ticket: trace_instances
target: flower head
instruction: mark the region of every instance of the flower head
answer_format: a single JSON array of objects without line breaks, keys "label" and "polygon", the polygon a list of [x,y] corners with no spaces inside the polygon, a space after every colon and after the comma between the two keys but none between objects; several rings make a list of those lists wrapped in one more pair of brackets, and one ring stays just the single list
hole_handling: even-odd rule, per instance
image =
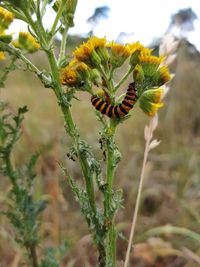
[{"label": "flower head", "polygon": [[116,43],[112,41],[106,46],[110,49],[111,55],[110,61],[113,66],[116,67],[120,67],[124,62],[130,55],[130,51],[129,47],[118,43]]},{"label": "flower head", "polygon": [[165,104],[162,102],[163,90],[162,88],[158,88],[156,89],[150,89],[144,92],[140,98],[139,99],[139,105],[142,110],[149,116],[154,116],[158,110],[160,108]]},{"label": "flower head", "polygon": [[[135,66],[139,63],[139,56],[142,50],[143,51],[144,49],[148,49],[146,48],[141,44],[138,42],[134,42],[136,43],[127,44],[128,48],[129,48],[130,52],[131,55],[129,64],[134,67]],[[151,52],[150,48],[149,51],[150,52]]]},{"label": "flower head", "polygon": [[76,60],[78,59],[74,59],[70,61],[69,64],[70,67],[78,71],[84,73],[82,72],[87,72],[89,68],[88,65],[87,65],[83,62]]},{"label": "flower head", "polygon": [[[68,23],[67,24],[69,27],[73,27],[74,25],[74,15],[76,8],[77,4],[77,0],[66,0],[65,7],[63,9],[62,16],[62,20],[63,20]],[[57,12],[58,12],[59,9],[62,3],[62,1],[60,0],[56,0],[53,6],[54,11]]]},{"label": "flower head", "polygon": [[75,86],[80,82],[80,78],[77,72],[77,71],[72,68],[68,66],[66,67],[62,69],[61,68],[60,77],[60,81],[62,85]]},{"label": "flower head", "polygon": [[133,77],[135,82],[137,83],[141,83],[143,82],[145,77],[144,76],[144,72],[141,66],[142,65],[137,64],[134,69],[133,72]]},{"label": "flower head", "polygon": [[75,57],[77,60],[85,62],[88,61],[92,53],[93,49],[93,47],[87,43],[84,43],[78,47],[74,52],[75,53],[73,53]]},{"label": "flower head", "polygon": [[130,49],[130,53],[133,54],[136,52],[141,52],[145,47],[141,44],[140,43],[138,40],[137,42],[129,44],[127,44],[128,48]]},{"label": "flower head", "polygon": [[168,82],[171,78],[168,67],[167,65],[162,65],[164,66],[160,67],[158,71],[159,71],[161,83],[159,84],[161,85]]},{"label": "flower head", "polygon": [[88,44],[91,45],[94,49],[96,48],[105,47],[107,41],[105,37],[103,38],[99,38],[95,36],[94,36],[90,38],[89,37]]},{"label": "flower head", "polygon": [[150,52],[151,50],[145,48],[145,49],[142,50],[139,56],[140,65],[141,64],[150,64],[155,66],[158,67],[161,63],[162,62],[164,61],[164,57],[162,56],[158,57],[156,56],[152,56]]},{"label": "flower head", "polygon": [[13,43],[14,46],[18,48],[29,52],[32,53],[36,51],[40,48],[40,46],[39,44],[33,36],[28,32],[20,32],[19,35],[18,40],[14,42]]},{"label": "flower head", "polygon": [[0,8],[0,32],[1,32],[8,28],[12,21],[13,21],[14,17],[14,15],[12,13],[5,9],[1,7]]},{"label": "flower head", "polygon": [[78,61],[82,61],[86,63],[90,66],[92,67],[97,66],[101,63],[101,59],[100,58],[96,52],[93,45],[88,41],[87,43],[84,43],[77,48],[73,53],[75,57]]}]

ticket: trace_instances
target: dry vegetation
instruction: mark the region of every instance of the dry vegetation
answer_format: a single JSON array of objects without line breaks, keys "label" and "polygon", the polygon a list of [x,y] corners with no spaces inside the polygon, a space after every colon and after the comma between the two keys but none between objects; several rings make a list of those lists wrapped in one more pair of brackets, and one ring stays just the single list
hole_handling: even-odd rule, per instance
[{"label": "dry vegetation", "polygon": [[[131,259],[131,267],[137,266],[154,267],[195,267],[200,266],[200,240],[195,240],[185,231],[182,235],[166,231],[165,227],[159,233],[159,228],[153,232],[153,228],[167,224],[188,229],[198,233],[200,228],[200,118],[199,114],[200,96],[200,55],[188,42],[182,41],[178,50],[178,55],[173,68],[176,72],[176,76],[172,83],[171,90],[167,98],[165,107],[160,111],[159,122],[159,127],[156,133],[156,138],[162,140],[160,146],[151,152],[146,171],[146,176],[140,213],[136,230],[136,243],[135,252]],[[81,181],[81,173],[77,163],[67,159],[67,145],[69,141],[64,133],[62,117],[58,109],[53,92],[49,89],[45,89],[32,74],[18,71],[10,74],[6,87],[1,93],[1,97],[7,101],[12,112],[16,111],[19,106],[27,105],[29,110],[23,125],[23,135],[15,151],[15,165],[22,165],[28,156],[39,147],[46,144],[47,148],[41,157],[38,165],[38,170],[36,190],[36,198],[40,195],[50,200],[50,204],[45,212],[43,220],[45,221],[41,233],[44,237],[41,246],[57,246],[66,240],[70,243],[69,250],[65,254],[63,266],[71,266],[76,259],[75,267],[94,266],[95,253],[92,248],[86,225],[80,214],[78,205],[66,184],[58,163],[66,164],[76,179]],[[127,242],[123,237],[128,235],[142,161],[144,144],[143,131],[147,118],[136,108],[132,113],[131,119],[126,122],[123,128],[119,128],[117,135],[118,141],[123,157],[118,169],[115,185],[124,189],[124,208],[117,214],[118,228],[123,234],[118,246],[118,258],[119,262],[124,259]],[[75,120],[86,140],[95,147],[95,153],[100,155],[98,139],[98,127],[94,112],[88,112],[93,109],[89,99],[89,95],[79,94],[80,101],[74,100],[73,112]],[[14,232],[4,216],[0,217],[0,259],[2,267],[19,267],[22,258],[20,249],[13,240]],[[4,203],[9,186],[6,177],[1,177],[0,185],[1,191],[1,209],[4,209]],[[41,53],[34,60],[45,66]]]}]

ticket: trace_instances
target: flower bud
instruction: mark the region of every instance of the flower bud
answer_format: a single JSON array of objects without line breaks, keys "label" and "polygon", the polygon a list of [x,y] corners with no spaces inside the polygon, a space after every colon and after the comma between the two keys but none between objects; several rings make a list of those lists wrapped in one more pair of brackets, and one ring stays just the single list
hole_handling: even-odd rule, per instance
[{"label": "flower bud", "polygon": [[69,27],[73,27],[74,25],[74,15],[76,8],[77,4],[77,0],[68,0],[66,4],[68,6],[66,6],[67,22]]},{"label": "flower bud", "polygon": [[139,105],[142,110],[149,116],[154,116],[158,110],[160,108],[165,104],[162,102],[161,101],[163,93],[163,89],[162,88],[158,88],[156,89],[150,89],[144,92],[140,98],[139,99]]},{"label": "flower bud", "polygon": [[103,99],[104,97],[105,99],[105,93],[103,89],[98,89],[96,92],[96,94],[98,97]]},{"label": "flower bud", "polygon": [[12,35],[2,34],[4,35],[0,35],[0,41],[8,44],[12,41]]},{"label": "flower bud", "polygon": [[94,84],[99,85],[101,82],[101,77],[99,71],[96,69],[90,69],[89,74],[90,79]]},{"label": "flower bud", "polygon": [[106,45],[106,38],[99,38],[95,36],[91,37],[88,41],[88,43],[92,48],[93,46],[93,48],[98,55],[101,61],[101,64],[107,64],[109,57],[108,50],[107,52]]},{"label": "flower bud", "polygon": [[130,59],[129,63],[132,67],[136,66],[139,62],[139,56],[142,50],[145,49],[143,45],[142,45],[138,42],[134,42],[136,43],[129,44],[127,45],[130,51],[131,56]]},{"label": "flower bud", "polygon": [[36,51],[40,48],[40,46],[38,42],[36,40],[30,33],[26,32],[20,32],[19,35],[18,40],[13,42],[13,45],[18,48],[26,51],[32,53]]},{"label": "flower bud", "polygon": [[133,78],[136,83],[142,83],[144,80],[144,73],[142,68],[141,65],[137,64],[134,69],[133,72]]},{"label": "flower bud", "polygon": [[0,8],[0,33],[1,33],[6,29],[7,29],[12,22],[14,18],[14,15],[12,13],[5,9],[1,7]]}]

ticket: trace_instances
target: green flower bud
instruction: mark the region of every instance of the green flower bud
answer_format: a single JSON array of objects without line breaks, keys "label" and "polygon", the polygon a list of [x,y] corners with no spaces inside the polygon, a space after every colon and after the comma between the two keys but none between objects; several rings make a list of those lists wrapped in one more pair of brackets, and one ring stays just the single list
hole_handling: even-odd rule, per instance
[{"label": "green flower bud", "polygon": [[94,84],[99,85],[101,82],[101,77],[99,71],[96,69],[90,69],[89,71],[89,75],[90,79]]},{"label": "green flower bud", "polygon": [[0,41],[8,44],[12,41],[12,35],[2,34],[4,35],[0,35]]},{"label": "green flower bud", "polygon": [[69,27],[73,27],[74,25],[74,15],[76,8],[77,4],[77,0],[68,0],[66,4],[67,4],[66,8],[67,18],[67,22]]},{"label": "green flower bud", "polygon": [[144,78],[144,73],[142,68],[141,65],[137,64],[134,69],[133,72],[133,78],[136,83],[141,83],[143,82],[145,77]]}]

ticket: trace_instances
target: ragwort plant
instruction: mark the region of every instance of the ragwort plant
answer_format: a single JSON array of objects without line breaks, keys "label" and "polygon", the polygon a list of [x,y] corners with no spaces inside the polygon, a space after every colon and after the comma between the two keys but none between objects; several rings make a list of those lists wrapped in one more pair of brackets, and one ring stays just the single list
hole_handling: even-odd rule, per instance
[{"label": "ragwort plant", "polygon": [[[124,45],[113,42],[109,42],[104,38],[92,37],[74,50],[73,54],[70,58],[66,56],[66,48],[68,31],[74,24],[73,20],[77,3],[77,0],[62,0],[52,1],[42,0],[33,1],[23,0],[11,1],[0,1],[0,59],[10,58],[11,64],[1,71],[1,86],[3,86],[9,72],[18,67],[18,62],[22,61],[26,66],[26,70],[35,73],[44,86],[53,90],[64,118],[66,133],[71,139],[72,146],[69,157],[78,159],[82,172],[85,188],[80,187],[69,173],[66,168],[63,168],[71,187],[78,201],[99,254],[98,267],[116,267],[116,243],[118,236],[115,225],[115,218],[117,211],[122,205],[122,189],[114,190],[113,186],[117,165],[122,157],[115,140],[115,135],[117,127],[130,117],[130,112],[135,104],[139,103],[139,107],[152,118],[163,105],[162,99],[163,93],[161,86],[170,80],[170,76],[167,66],[162,64],[164,57],[152,55],[152,50],[137,42]],[[100,141],[103,152],[102,156],[106,162],[106,172],[102,171],[101,160],[96,158],[92,151],[92,147],[80,136],[78,128],[75,123],[71,111],[72,100],[79,90],[91,95],[91,102],[87,105],[93,105],[99,124]],[[49,70],[42,71],[27,58],[25,54],[42,50],[49,61]],[[20,19],[28,24],[28,32],[20,32],[17,40],[13,40],[12,35],[7,34],[6,31],[13,19]],[[43,22],[47,6],[51,4],[55,12],[55,17],[52,21],[49,29],[45,28]],[[115,72],[126,62],[128,62],[127,70],[122,76],[119,82],[115,82]],[[60,31],[62,38],[58,57],[55,52],[55,37]],[[102,209],[97,205],[95,183],[102,197]],[[127,79],[132,79],[129,85],[119,97],[119,89]],[[36,251],[32,254],[32,261],[31,266],[39,266]],[[15,186],[13,177],[14,173],[9,171],[9,166],[6,166],[8,175],[15,191]],[[6,164],[6,159],[4,155],[3,159]]]}]

